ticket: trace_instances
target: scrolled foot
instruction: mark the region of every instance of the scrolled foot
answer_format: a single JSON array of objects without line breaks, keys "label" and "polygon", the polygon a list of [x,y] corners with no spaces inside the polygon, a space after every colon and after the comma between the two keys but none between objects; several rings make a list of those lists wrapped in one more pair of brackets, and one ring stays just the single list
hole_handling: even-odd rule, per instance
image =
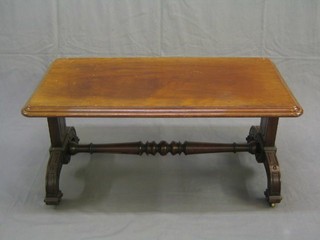
[{"label": "scrolled foot", "polygon": [[59,182],[60,174],[63,162],[64,156],[63,152],[59,151],[52,151],[50,155],[50,158],[47,166],[46,181],[46,196],[44,202],[48,205],[58,205],[60,201],[63,194],[62,193],[59,188]]},{"label": "scrolled foot", "polygon": [[256,148],[255,156],[258,163],[263,163],[266,171],[267,177],[267,188],[264,193],[267,201],[271,207],[275,207],[276,204],[281,202],[282,199],[281,194],[281,178],[280,169],[278,161],[276,154],[276,148],[274,145],[270,146],[266,145],[266,140],[264,135],[263,135],[261,127],[257,126],[252,126],[249,133],[248,137],[246,139],[248,143],[253,141],[257,143]]},{"label": "scrolled foot", "polygon": [[68,127],[65,135],[64,140],[61,146],[55,147],[50,147],[50,156],[47,167],[46,180],[46,196],[44,201],[48,205],[58,205],[63,195],[59,187],[59,182],[61,169],[63,164],[69,163],[71,155],[68,151],[70,143],[79,143],[79,138],[78,138],[74,127]]},{"label": "scrolled foot", "polygon": [[282,199],[281,194],[281,177],[279,165],[276,154],[276,149],[274,148],[267,148],[264,150],[265,154],[264,165],[266,170],[268,181],[268,186],[265,192],[266,199],[270,205],[272,208],[275,204],[280,203]]}]

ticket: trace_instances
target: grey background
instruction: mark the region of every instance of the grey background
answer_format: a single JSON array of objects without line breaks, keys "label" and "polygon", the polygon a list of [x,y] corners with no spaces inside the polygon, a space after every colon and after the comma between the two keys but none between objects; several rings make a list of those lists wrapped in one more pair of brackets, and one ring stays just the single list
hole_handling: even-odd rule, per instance
[{"label": "grey background", "polygon": [[[320,222],[320,175],[319,146],[317,142],[319,134],[320,64],[320,2],[316,0],[146,0],[67,0],[0,0],[0,239],[232,239],[318,239]],[[63,168],[61,176],[61,188],[65,194],[60,207],[45,206],[43,202],[45,172],[48,156],[49,139],[45,119],[28,119],[21,116],[20,110],[41,79],[51,61],[64,56],[263,56],[272,58],[305,111],[303,117],[281,119],[277,138],[278,154],[282,172],[282,193],[285,199],[274,209],[269,209],[262,196],[266,185],[265,169],[248,154],[215,154],[209,155],[163,157],[110,155],[77,155]],[[76,126],[82,142],[116,142],[144,140],[185,140],[226,142],[243,141],[251,124],[258,124],[258,119],[71,119],[67,123]]]}]

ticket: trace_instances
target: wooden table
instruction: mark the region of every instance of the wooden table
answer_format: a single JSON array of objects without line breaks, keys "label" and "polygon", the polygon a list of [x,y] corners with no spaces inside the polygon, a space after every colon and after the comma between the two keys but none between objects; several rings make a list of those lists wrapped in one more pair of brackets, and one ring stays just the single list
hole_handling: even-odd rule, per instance
[{"label": "wooden table", "polygon": [[[255,155],[257,161],[264,164],[267,175],[267,188],[264,195],[271,206],[281,201],[281,190],[280,171],[276,153],[275,143],[278,121],[280,117],[296,117],[302,114],[303,110],[292,94],[274,65],[271,61],[265,58],[67,58],[54,61],[40,84],[22,110],[23,115],[30,117],[47,117],[51,141],[50,156],[48,164],[46,178],[46,203],[55,205],[59,204],[62,194],[59,188],[59,178],[62,165],[69,162],[71,155],[81,152],[94,153],[98,152],[109,153],[142,154],[186,154],[228,152],[248,152]],[[108,144],[80,144],[74,127],[66,127],[66,117],[159,117],[163,118],[172,117],[188,118],[193,117],[250,117],[261,118],[260,126],[252,126],[244,143],[237,144],[188,142],[174,142],[168,143],[163,141],[159,143],[151,142],[144,143],[140,142]]]}]

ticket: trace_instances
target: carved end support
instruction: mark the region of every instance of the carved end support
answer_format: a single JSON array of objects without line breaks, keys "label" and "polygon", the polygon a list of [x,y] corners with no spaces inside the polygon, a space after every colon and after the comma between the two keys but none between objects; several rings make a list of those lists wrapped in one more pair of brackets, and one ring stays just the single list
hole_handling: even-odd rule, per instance
[{"label": "carved end support", "polygon": [[265,161],[264,163],[266,171],[268,178],[268,186],[265,192],[265,195],[267,200],[271,206],[275,206],[273,204],[280,203],[282,199],[281,194],[281,176],[280,169],[276,154],[276,149],[274,148],[265,148]]},{"label": "carved end support", "polygon": [[71,142],[79,142],[79,138],[77,137],[75,129],[73,127],[69,127],[65,136],[63,143],[61,147],[50,147],[50,156],[47,167],[46,178],[46,196],[44,202],[48,205],[58,205],[63,195],[59,187],[60,174],[63,164],[69,163],[70,159],[70,155],[68,152],[68,147]]},{"label": "carved end support", "polygon": [[280,169],[278,161],[276,154],[276,147],[274,146],[270,147],[265,145],[265,143],[262,132],[260,131],[260,127],[256,126],[252,126],[250,130],[249,135],[247,138],[247,142],[255,141],[257,145],[256,144],[256,149],[255,156],[258,163],[263,163],[266,171],[267,177],[267,188],[265,192],[264,192],[266,199],[270,205],[270,206],[274,207],[276,203],[280,203],[282,199],[281,194],[281,178]]},{"label": "carved end support", "polygon": [[49,161],[47,166],[46,181],[46,195],[45,200],[44,200],[47,205],[58,205],[60,201],[63,194],[62,193],[59,188],[59,181],[64,155],[63,153],[58,151],[53,151],[55,152],[51,152]]}]

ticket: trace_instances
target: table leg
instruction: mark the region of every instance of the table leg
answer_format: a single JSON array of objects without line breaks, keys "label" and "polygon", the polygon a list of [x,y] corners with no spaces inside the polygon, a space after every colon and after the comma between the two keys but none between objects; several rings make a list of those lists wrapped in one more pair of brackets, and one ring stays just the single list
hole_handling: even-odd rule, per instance
[{"label": "table leg", "polygon": [[276,137],[278,122],[279,119],[275,117],[265,117],[261,119],[260,126],[255,126],[251,127],[249,135],[247,139],[249,143],[249,141],[255,140],[257,143],[256,160],[260,163],[264,164],[267,176],[267,188],[265,192],[266,199],[272,207],[273,207],[282,200],[281,193],[281,177],[279,165],[276,153],[275,141]]},{"label": "table leg", "polygon": [[184,152],[186,154],[222,152],[231,152],[246,151],[255,154],[257,162],[264,164],[267,175],[268,183],[265,195],[270,205],[273,206],[281,201],[281,185],[279,164],[277,159],[275,143],[277,128],[279,119],[275,117],[267,117],[261,118],[260,126],[252,126],[247,140],[248,144],[225,144],[184,142],[184,144],[173,142],[170,144],[163,142],[157,144],[152,142],[145,144],[140,143],[108,144],[100,144],[78,145],[79,139],[74,128],[66,126],[65,118],[59,117],[48,118],[48,124],[51,142],[50,156],[47,168],[46,179],[46,196],[44,201],[49,205],[58,205],[63,195],[59,187],[59,181],[61,169],[63,164],[67,164],[70,160],[71,155],[81,152],[100,152],[142,154],[144,152],[154,154],[158,152],[163,156],[170,152],[173,154]]},{"label": "table leg", "polygon": [[66,124],[65,118],[59,118],[53,117],[48,119],[48,124],[50,137],[51,141],[50,156],[47,167],[46,178],[46,196],[44,201],[48,205],[58,205],[63,195],[59,187],[59,181],[61,169],[63,164],[67,164],[70,160],[70,155],[68,152],[68,147],[70,142],[78,142],[79,140],[73,127],[67,127]]}]

